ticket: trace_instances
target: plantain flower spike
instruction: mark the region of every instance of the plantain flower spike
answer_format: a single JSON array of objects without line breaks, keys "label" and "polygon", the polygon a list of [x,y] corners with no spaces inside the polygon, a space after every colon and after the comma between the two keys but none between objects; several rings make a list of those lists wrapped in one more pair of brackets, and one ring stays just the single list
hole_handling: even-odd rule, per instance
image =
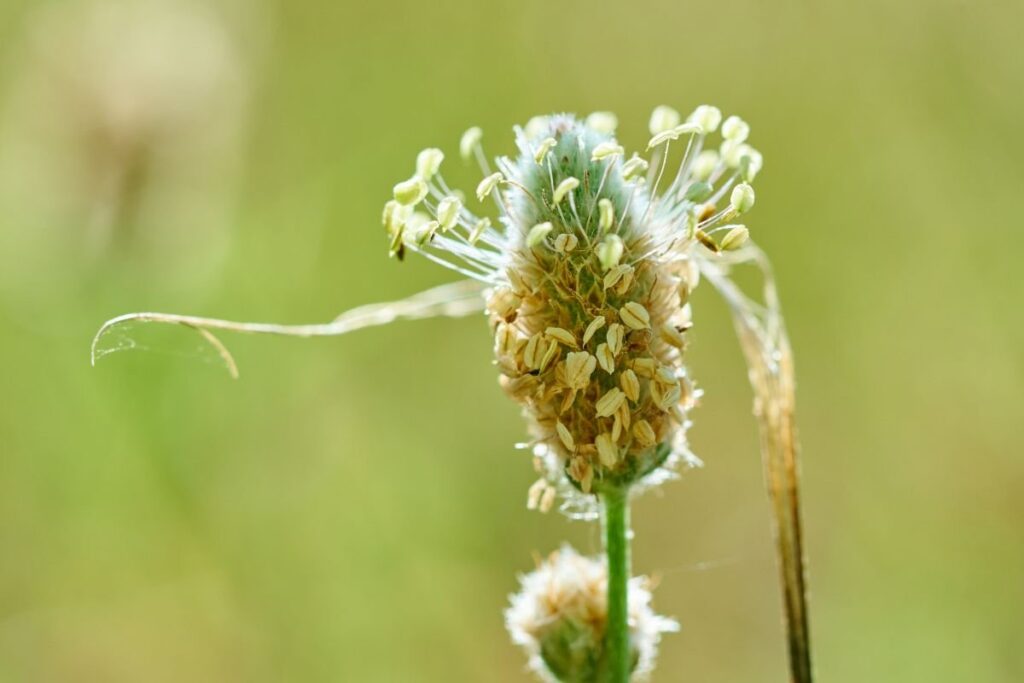
[{"label": "plantain flower spike", "polygon": [[[750,149],[745,143],[750,128],[736,116],[724,121],[718,109],[702,104],[684,121],[674,108],[658,107],[649,124],[656,161],[629,156],[615,137],[616,119],[603,111],[583,121],[564,114],[533,118],[525,128],[515,128],[517,156],[496,158],[493,168],[481,161],[483,180],[475,192],[482,201],[493,199],[499,220],[485,224],[467,209],[453,210],[452,192],[433,164],[411,183],[427,182],[426,193],[417,186],[396,194],[399,203],[425,195],[422,203],[441,227],[434,231],[399,229],[402,213],[392,209],[389,238],[403,240],[405,250],[417,252],[485,284],[500,383],[509,396],[523,407],[541,478],[529,497],[533,508],[557,490],[566,501],[563,511],[593,515],[593,495],[605,487],[660,483],[681,463],[698,464],[686,445],[689,414],[699,396],[685,365],[686,334],[692,325],[688,302],[701,259],[723,258],[746,244],[746,229],[713,230],[753,206]],[[677,141],[687,146],[678,170],[666,171],[666,146]],[[709,136],[718,130],[729,155],[703,150]],[[463,153],[480,145],[481,134],[474,129],[462,142]]]},{"label": "plantain flower spike", "polygon": [[[586,683],[605,680],[607,664],[604,635],[607,621],[607,570],[603,559],[582,556],[567,545],[553,553],[532,572],[522,577],[520,592],[511,596],[511,606],[505,611],[506,625],[514,642],[527,652],[530,666],[540,679],[549,683]],[[650,581],[645,577],[634,577],[628,587],[629,623],[633,681],[646,680],[654,666],[662,634],[678,631],[678,625],[674,620],[655,614],[651,606]]]}]

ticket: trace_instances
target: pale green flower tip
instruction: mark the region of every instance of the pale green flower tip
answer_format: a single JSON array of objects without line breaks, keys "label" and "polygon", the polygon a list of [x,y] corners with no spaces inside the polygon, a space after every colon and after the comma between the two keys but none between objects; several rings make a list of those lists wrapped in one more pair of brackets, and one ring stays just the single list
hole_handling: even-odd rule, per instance
[{"label": "pale green flower tip", "polygon": [[720,159],[720,155],[714,150],[705,150],[698,155],[694,161],[692,169],[692,174],[695,179],[702,181],[707,181],[715,171]]},{"label": "pale green flower tip", "polygon": [[686,135],[699,134],[703,133],[703,129],[700,124],[693,122],[686,122],[673,128],[673,132],[678,136]]},{"label": "pale green flower tip", "polygon": [[445,232],[453,227],[457,224],[462,208],[462,203],[459,198],[452,196],[447,196],[439,202],[437,210],[437,218],[439,223],[440,231]]},{"label": "pale green flower tip", "polygon": [[533,116],[527,123],[524,129],[524,132],[528,139],[536,139],[548,132],[550,116]]},{"label": "pale green flower tip", "polygon": [[596,248],[596,252],[599,261],[604,271],[607,271],[619,264],[624,251],[624,244],[621,238],[615,234],[608,234]]},{"label": "pale green flower tip", "polygon": [[394,227],[398,221],[396,220],[396,216],[401,205],[397,201],[392,199],[385,203],[382,215],[382,224],[390,235],[393,231]]},{"label": "pale green flower tip", "polygon": [[424,180],[429,181],[437,173],[444,158],[444,154],[440,149],[434,148],[428,148],[423,150],[418,154],[416,164],[416,174]]},{"label": "pale green flower tip", "polygon": [[689,121],[698,124],[701,128],[704,135],[709,134],[715,131],[721,122],[722,118],[722,114],[719,108],[709,105],[699,105],[691,114],[688,119]]},{"label": "pale green flower tip", "polygon": [[483,132],[481,128],[474,126],[465,131],[461,137],[459,147],[460,155],[463,160],[468,160],[474,154],[482,139]]},{"label": "pale green flower tip", "polygon": [[681,118],[679,112],[672,108],[664,105],[655,108],[652,113],[649,124],[649,130],[652,136],[656,136],[672,129],[679,125]]},{"label": "pale green flower tip", "polygon": [[690,185],[684,194],[684,199],[693,202],[701,202],[711,195],[713,188],[710,183],[703,181],[699,181]]},{"label": "pale green flower tip", "polygon": [[734,225],[728,230],[720,243],[721,250],[726,251],[732,251],[741,248],[749,240],[749,231],[744,225]]},{"label": "pale green flower tip", "polygon": [[747,145],[741,145],[740,167],[744,178],[747,182],[752,182],[760,171],[763,165],[763,157],[759,151]]},{"label": "pale green flower tip", "polygon": [[649,150],[679,138],[680,134],[675,127],[655,134],[649,141],[646,149]]},{"label": "pale green flower tip", "polygon": [[741,183],[735,187],[732,191],[730,199],[730,207],[738,214],[742,214],[747,212],[754,206],[755,200],[755,192],[751,185],[747,183]]},{"label": "pale green flower tip", "polygon": [[483,201],[504,179],[503,173],[497,172],[484,178],[478,185],[476,189],[476,195],[479,201]]},{"label": "pale green flower tip", "polygon": [[731,169],[736,169],[740,167],[743,158],[749,148],[747,145],[729,140],[725,140],[720,147],[720,154],[725,166]]},{"label": "pale green flower tip", "polygon": [[428,220],[416,228],[414,232],[414,238],[418,246],[424,246],[432,240],[440,227],[439,222],[435,220]]},{"label": "pale green flower tip", "polygon": [[531,228],[527,235],[526,242],[527,246],[531,248],[535,247],[544,241],[554,228],[551,222],[545,222],[536,225]]},{"label": "pale green flower tip", "polygon": [[598,201],[599,215],[599,227],[602,232],[608,232],[614,224],[614,207],[612,201],[607,198],[603,198]]},{"label": "pale green flower tip", "polygon": [[625,180],[629,180],[634,177],[641,176],[647,172],[649,166],[648,162],[644,159],[634,155],[631,159],[624,164],[622,168],[622,175]]},{"label": "pale green flower tip", "polygon": [[555,189],[553,195],[553,203],[555,206],[559,205],[566,195],[578,188],[581,182],[575,177],[568,177],[559,183],[559,184]]},{"label": "pale green flower tip", "polygon": [[542,163],[548,154],[557,144],[557,140],[552,137],[546,137],[539,145],[534,157],[536,162],[540,165]]},{"label": "pale green flower tip", "polygon": [[748,138],[750,131],[750,127],[744,120],[734,115],[727,118],[722,124],[722,136],[727,140],[738,144],[743,142]]},{"label": "pale green flower tip", "polygon": [[624,154],[624,148],[620,145],[613,141],[606,141],[595,146],[593,150],[591,160],[597,162],[612,157]]},{"label": "pale green flower tip", "polygon": [[468,238],[471,245],[475,245],[486,231],[491,227],[491,222],[489,218],[484,217],[478,220]]},{"label": "pale green flower tip", "polygon": [[427,194],[428,190],[426,182],[420,176],[416,176],[393,186],[394,200],[404,206],[414,206],[420,203],[424,199]]},{"label": "pale green flower tip", "polygon": [[607,135],[612,135],[617,128],[618,124],[617,116],[613,112],[600,111],[589,114],[585,121],[585,125],[597,132]]}]

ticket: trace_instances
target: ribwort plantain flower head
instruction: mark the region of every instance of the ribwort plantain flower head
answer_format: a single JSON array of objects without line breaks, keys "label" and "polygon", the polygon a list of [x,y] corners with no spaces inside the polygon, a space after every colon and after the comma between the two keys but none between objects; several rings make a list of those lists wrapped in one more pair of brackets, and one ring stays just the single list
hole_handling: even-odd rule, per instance
[{"label": "ribwort plantain flower head", "polygon": [[[723,118],[717,108],[703,105],[685,120],[673,109],[659,106],[650,119],[650,160],[626,152],[615,136],[616,118],[601,111],[581,121],[567,114],[537,117],[515,131],[516,157],[498,157],[493,168],[482,152],[480,128],[472,128],[461,138],[460,155],[478,160],[483,176],[474,193],[481,204],[493,204],[496,219],[478,215],[442,179],[439,150],[423,151],[414,176],[397,184],[383,214],[392,255],[413,251],[490,286],[487,300],[502,388],[524,408],[542,478],[530,491],[530,507],[549,508],[556,489],[577,498],[603,488],[656,481],[679,459],[695,462],[686,445],[688,413],[699,396],[683,362],[691,314],[688,297],[700,278],[696,261],[704,255],[737,249],[747,240],[747,228],[731,221],[754,206],[753,180],[762,164],[760,155],[745,142],[750,129],[738,116],[726,119],[717,150],[708,144]],[[437,164],[421,163],[428,151]]]},{"label": "ribwort plantain flower head", "polygon": [[[511,596],[511,606],[505,611],[506,624],[513,641],[527,652],[531,668],[542,680],[581,683],[605,680],[607,664],[605,637],[607,618],[607,572],[604,560],[582,556],[567,545],[538,565],[537,569],[521,578],[521,591]],[[646,577],[634,577],[628,584],[630,645],[632,654],[632,681],[644,680],[654,667],[661,634],[677,631],[679,627],[674,620],[655,614],[651,607],[650,583]]]}]

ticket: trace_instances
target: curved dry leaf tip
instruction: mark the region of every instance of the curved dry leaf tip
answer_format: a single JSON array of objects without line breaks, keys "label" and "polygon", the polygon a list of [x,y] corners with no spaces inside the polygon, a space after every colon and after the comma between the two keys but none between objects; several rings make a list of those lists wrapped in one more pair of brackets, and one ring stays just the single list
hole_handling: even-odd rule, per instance
[{"label": "curved dry leaf tip", "polygon": [[90,356],[91,366],[97,364],[99,343],[106,335],[119,326],[135,322],[179,325],[195,330],[216,350],[232,377],[238,378],[238,367],[231,353],[212,330],[254,334],[266,334],[297,337],[336,336],[360,329],[387,324],[400,319],[413,320],[438,316],[449,317],[460,317],[480,312],[484,309],[483,292],[487,286],[475,281],[467,280],[431,288],[402,300],[360,306],[343,313],[329,323],[300,325],[283,325],[271,323],[241,322],[212,318],[154,312],[140,312],[121,315],[104,322],[92,340]]},{"label": "curved dry leaf tip", "polygon": [[[762,251],[752,244],[729,256],[702,259],[701,271],[722,295],[730,306],[741,347],[746,358],[750,381],[755,394],[755,411],[760,427],[762,457],[769,497],[772,506],[777,558],[779,566],[792,680],[796,683],[810,683],[812,679],[805,567],[799,493],[799,468],[794,406],[795,402],[792,358],[769,261]],[[762,291],[763,305],[748,297],[726,274],[731,265],[752,264],[760,269],[763,279]]]}]

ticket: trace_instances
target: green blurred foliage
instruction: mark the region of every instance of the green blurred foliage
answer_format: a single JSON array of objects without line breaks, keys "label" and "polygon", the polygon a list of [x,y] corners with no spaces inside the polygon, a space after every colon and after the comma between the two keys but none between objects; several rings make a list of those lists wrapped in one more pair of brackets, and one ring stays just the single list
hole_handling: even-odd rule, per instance
[{"label": "green blurred foliage", "polygon": [[[747,118],[766,160],[749,226],[775,262],[797,359],[814,653],[822,681],[1016,681],[1024,679],[1021,639],[1024,334],[1018,274],[1024,239],[1016,209],[1024,184],[1022,3],[947,0],[899,2],[477,3],[464,1],[392,4],[210,0],[197,15],[220,31],[201,39],[172,23],[161,41],[140,36],[142,73],[153,63],[174,83],[180,69],[209,75],[202,40],[222,41],[230,57],[209,91],[155,98],[165,106],[188,102],[195,116],[163,139],[145,127],[124,156],[74,82],[107,76],[111,65],[84,63],[72,45],[88,21],[64,20],[64,34],[46,34],[81,2],[2,1],[0,7],[0,542],[0,681],[525,681],[524,660],[507,641],[500,613],[520,571],[566,538],[587,551],[599,547],[592,527],[524,510],[531,464],[512,444],[524,434],[516,409],[497,389],[486,325],[479,319],[404,323],[330,341],[227,337],[243,373],[232,382],[196,338],[175,330],[153,332],[151,353],[119,353],[89,368],[87,343],[99,322],[121,312],[152,309],[285,322],[321,321],[352,305],[400,297],[452,278],[425,261],[388,262],[378,219],[381,205],[423,146],[440,145],[451,154],[464,127],[481,125],[489,154],[511,152],[510,126],[540,112],[614,110],[626,145],[641,146],[652,106],[713,103]],[[638,501],[634,568],[662,577],[655,604],[684,625],[664,642],[657,681],[781,681],[786,679],[779,602],[749,389],[725,309],[712,291],[697,293],[692,368],[707,393],[690,435],[706,466]],[[113,196],[96,179],[127,168]],[[109,12],[158,5],[108,1]]]}]

